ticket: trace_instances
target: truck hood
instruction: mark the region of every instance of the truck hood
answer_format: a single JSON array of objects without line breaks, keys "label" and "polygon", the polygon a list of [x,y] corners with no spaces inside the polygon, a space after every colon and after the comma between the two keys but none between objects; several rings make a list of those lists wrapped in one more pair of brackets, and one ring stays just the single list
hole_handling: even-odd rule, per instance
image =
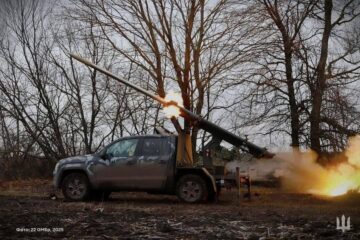
[{"label": "truck hood", "polygon": [[87,154],[89,155],[82,155],[70,157],[63,159],[61,159],[58,163],[61,165],[67,163],[84,163],[92,160],[96,157],[92,154]]}]

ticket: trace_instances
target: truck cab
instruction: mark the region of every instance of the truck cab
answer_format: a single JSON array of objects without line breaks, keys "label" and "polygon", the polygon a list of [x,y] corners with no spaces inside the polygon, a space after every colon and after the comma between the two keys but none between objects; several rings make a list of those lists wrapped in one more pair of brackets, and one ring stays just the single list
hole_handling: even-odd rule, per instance
[{"label": "truck cab", "polygon": [[95,154],[66,158],[58,162],[53,173],[54,177],[54,184],[56,188],[61,188],[66,199],[76,201],[85,200],[91,198],[106,198],[111,192],[118,191],[143,191],[151,193],[176,194],[182,201],[189,202],[197,202],[207,199],[212,199],[217,190],[215,181],[205,168],[179,166],[177,162],[178,138],[176,135],[157,135],[135,136],[122,138],[111,143]]}]

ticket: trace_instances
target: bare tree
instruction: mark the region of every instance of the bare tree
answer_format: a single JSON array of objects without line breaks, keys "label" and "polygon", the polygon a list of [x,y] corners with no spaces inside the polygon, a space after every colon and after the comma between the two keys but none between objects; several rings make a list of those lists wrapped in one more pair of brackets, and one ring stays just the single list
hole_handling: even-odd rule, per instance
[{"label": "bare tree", "polygon": [[[240,44],[245,34],[239,30],[239,25],[244,23],[234,20],[232,8],[237,6],[234,2],[224,0],[213,3],[202,0],[180,1],[170,1],[166,0],[156,1],[108,1],[73,1],[74,8],[71,17],[80,21],[93,22],[102,30],[103,36],[112,45],[114,50],[147,73],[151,78],[156,91],[160,96],[164,97],[166,92],[166,86],[174,87],[174,82],[180,89],[185,107],[201,115],[204,105],[204,98],[207,88],[213,83],[224,77],[226,72],[230,79],[233,72],[229,71],[245,60],[242,57],[246,51]],[[198,130],[195,126],[192,130],[192,140],[195,145]],[[186,131],[190,131],[192,123],[186,120],[185,125]]]},{"label": "bare tree", "polygon": [[[101,60],[110,67],[114,54],[106,54],[106,47],[99,37],[95,34],[92,26],[83,26],[71,24],[71,29],[60,27],[54,30],[58,30],[54,35],[56,38],[56,46],[48,46],[54,48],[49,50],[49,60],[54,65],[54,69],[59,73],[52,83],[67,99],[71,109],[71,113],[66,115],[67,121],[74,127],[79,127],[76,131],[74,129],[70,131],[70,134],[80,134],[82,143],[84,144],[84,149],[86,153],[91,153],[99,147],[106,137],[105,133],[98,139],[94,139],[99,127],[101,120],[104,116],[102,109],[108,95],[108,80],[98,76],[97,72],[90,69],[85,70],[74,63],[68,54],[72,51],[81,52],[89,57],[94,63],[99,64]],[[80,36],[76,36],[74,32],[79,29],[83,30]],[[94,140],[97,140],[98,145],[94,146]]]},{"label": "bare tree", "polygon": [[[335,119],[331,120],[327,117],[322,117],[322,109],[324,101],[324,97],[330,81],[334,81],[334,79],[347,75],[347,78],[352,73],[360,69],[360,59],[354,61],[352,57],[354,52],[360,50],[354,48],[353,44],[348,45],[349,48],[344,50],[340,55],[334,56],[329,62],[329,45],[331,42],[332,35],[335,40],[350,36],[342,36],[342,34],[337,31],[337,28],[342,27],[341,31],[346,30],[344,25],[350,23],[360,16],[360,7],[357,1],[351,0],[339,3],[337,1],[335,9],[332,0],[324,0],[324,3],[320,5],[320,10],[322,10],[324,14],[316,14],[316,17],[323,22],[320,56],[317,62],[314,76],[314,80],[310,82],[309,86],[311,94],[312,103],[312,107],[310,115],[310,138],[311,148],[317,152],[321,152],[321,138],[322,140],[321,125],[323,121],[337,128],[334,123]],[[342,70],[337,69],[336,74],[334,71],[338,63],[343,64],[348,65],[340,68],[342,68]],[[344,41],[339,41],[338,44],[344,43]]]},{"label": "bare tree", "polygon": [[2,59],[7,63],[4,67],[0,69],[3,79],[0,85],[0,89],[6,100],[10,104],[2,109],[16,119],[20,121],[32,138],[36,140],[39,145],[48,156],[54,159],[66,156],[66,150],[64,146],[59,119],[67,103],[59,103],[61,95],[52,88],[49,83],[52,73],[46,59],[49,49],[43,45],[48,39],[45,30],[44,19],[49,10],[42,6],[40,1],[9,1],[4,4],[8,15],[6,16],[7,38],[2,40],[0,49]]},{"label": "bare tree", "polygon": [[298,147],[299,145],[300,124],[298,103],[296,98],[295,85],[295,81],[293,74],[293,55],[298,43],[300,31],[309,16],[312,12],[317,1],[303,1],[303,0],[288,2],[283,2],[264,0],[261,2],[265,7],[267,13],[276,26],[276,27],[280,34],[282,43],[281,48],[283,52],[283,61],[285,69],[285,81],[287,88],[286,94],[288,98],[288,103],[290,110],[290,118],[291,134],[292,146]]},{"label": "bare tree", "polygon": [[[257,51],[253,51],[254,59],[247,65],[245,76],[246,76],[245,83],[240,80],[239,92],[241,92],[241,99],[234,107],[235,115],[233,124],[236,129],[256,125],[260,126],[262,134],[279,134],[279,136],[289,135],[291,140],[291,145],[295,147],[299,147],[303,140],[303,125],[301,104],[302,102],[301,93],[304,83],[300,81],[297,69],[298,60],[296,58],[296,52],[300,45],[300,35],[309,20],[317,1],[271,1],[260,1],[244,3],[247,9],[246,13],[254,20],[249,23],[257,31],[257,36],[250,39],[256,39]],[[239,14],[239,18],[243,18],[243,14]]]},{"label": "bare tree", "polygon": [[[309,146],[313,149],[320,152],[322,148],[329,150],[338,150],[344,147],[348,136],[356,133],[359,125],[353,117],[358,115],[356,108],[357,99],[354,93],[349,92],[359,78],[358,31],[355,23],[358,16],[356,1],[336,2],[336,7],[327,13],[324,9],[326,2],[320,1],[275,1],[260,1],[261,5],[249,5],[253,10],[251,14],[256,15],[261,23],[257,27],[262,29],[262,34],[267,35],[267,39],[260,44],[264,52],[254,63],[250,71],[248,84],[243,88],[244,100],[239,106],[243,108],[248,117],[244,113],[241,117],[247,120],[241,126],[258,124],[268,133],[279,133],[279,136],[290,135],[293,146]],[[329,20],[331,14],[339,18],[332,21],[330,33],[324,30],[326,15]],[[325,82],[319,78],[319,74],[326,78]],[[268,124],[263,124],[264,120]]]}]

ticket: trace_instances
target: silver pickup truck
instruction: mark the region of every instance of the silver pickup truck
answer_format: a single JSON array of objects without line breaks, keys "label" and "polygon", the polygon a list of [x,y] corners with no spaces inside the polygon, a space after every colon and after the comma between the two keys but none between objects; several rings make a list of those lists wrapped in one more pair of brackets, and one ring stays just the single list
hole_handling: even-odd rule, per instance
[{"label": "silver pickup truck", "polygon": [[118,191],[142,191],[150,193],[171,194],[176,194],[180,200],[191,203],[198,202],[204,200],[214,200],[218,187],[216,180],[205,168],[187,167],[183,167],[177,166],[176,156],[177,150],[177,136],[173,135],[166,136],[160,135],[148,135],[144,136],[125,137],[113,142],[100,151],[94,154],[81,156],[76,156],[60,160],[56,165],[53,173],[54,179],[54,184],[56,188],[61,188],[65,198],[74,201],[80,201],[92,198],[107,198],[111,192]]}]

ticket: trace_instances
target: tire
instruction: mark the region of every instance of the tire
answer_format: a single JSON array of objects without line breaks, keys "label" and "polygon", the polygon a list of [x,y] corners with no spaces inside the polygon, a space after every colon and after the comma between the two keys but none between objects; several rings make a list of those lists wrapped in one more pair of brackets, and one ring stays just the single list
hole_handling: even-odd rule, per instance
[{"label": "tire", "polygon": [[91,191],[91,199],[97,201],[107,201],[109,198],[111,194],[111,191],[104,191],[98,190],[95,190]]},{"label": "tire", "polygon": [[90,191],[90,185],[88,179],[86,175],[82,173],[71,173],[65,177],[62,182],[62,186],[61,186],[63,194],[66,200],[75,201],[83,201],[88,199]]},{"label": "tire", "polygon": [[197,203],[203,200],[207,194],[207,188],[205,180],[201,177],[197,175],[194,175],[191,174],[183,176],[178,180],[176,188],[176,193],[179,199],[182,201],[189,203]]}]

